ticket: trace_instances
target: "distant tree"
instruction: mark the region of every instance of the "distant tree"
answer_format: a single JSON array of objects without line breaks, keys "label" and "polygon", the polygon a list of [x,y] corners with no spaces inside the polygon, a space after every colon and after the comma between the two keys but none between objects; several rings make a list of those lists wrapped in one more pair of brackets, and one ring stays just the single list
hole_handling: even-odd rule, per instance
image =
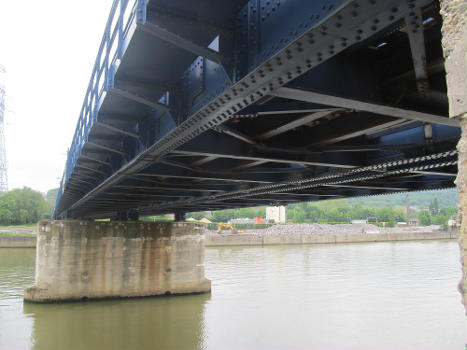
[{"label": "distant tree", "polygon": [[[431,201],[436,198],[438,202],[438,207],[441,208],[448,206],[456,206],[458,199],[458,190],[454,188],[453,189],[435,190],[431,191],[415,192],[410,193],[410,205],[421,208],[428,208]],[[359,197],[347,199],[350,204],[360,203],[365,206],[375,208],[390,206],[405,206],[406,202],[406,193],[396,193],[382,196]]]},{"label": "distant tree", "polygon": [[304,223],[307,219],[306,211],[302,208],[299,208],[295,209],[295,222],[300,223]]},{"label": "distant tree", "polygon": [[425,210],[421,211],[420,211],[418,216],[419,220],[419,224],[422,226],[427,226],[431,225],[431,216],[429,211]]},{"label": "distant tree", "polygon": [[167,214],[163,214],[165,215],[149,216],[141,216],[139,219],[139,220],[144,221],[156,222],[159,221],[172,221]]},{"label": "distant tree", "polygon": [[310,204],[307,208],[307,219],[311,222],[315,223],[319,222],[324,221],[325,218],[323,210],[321,209],[317,206],[310,203]]},{"label": "distant tree", "polygon": [[47,191],[46,195],[46,199],[49,209],[49,215],[52,215],[55,205],[59,190],[59,188],[55,188]]},{"label": "distant tree", "polygon": [[439,207],[438,200],[439,199],[435,198],[430,202],[429,209],[431,216],[434,216],[438,214],[439,212]]},{"label": "distant tree", "polygon": [[326,212],[327,221],[330,222],[334,222],[343,223],[348,222],[348,217],[349,219],[348,212],[348,208],[341,208],[337,207],[331,209],[327,211]]},{"label": "distant tree", "polygon": [[26,187],[22,189],[15,189],[3,194],[0,198],[0,224],[4,225],[19,224],[34,223],[42,219],[49,210],[48,205],[41,193]]},{"label": "distant tree", "polygon": [[192,213],[187,213],[186,218],[192,218],[196,220],[199,220],[205,217],[205,213],[203,212],[190,212]]},{"label": "distant tree", "polygon": [[440,213],[444,215],[449,217],[454,216],[452,217],[457,217],[457,214],[458,210],[457,206],[446,206],[440,210]]},{"label": "distant tree", "polygon": [[[266,206],[258,206],[256,207],[251,207],[235,209],[230,209],[215,211],[212,212],[212,216],[208,219],[215,222],[225,222],[231,219],[236,218],[248,218],[252,219],[256,217],[265,217],[266,213]],[[192,212],[189,217],[196,218]],[[291,209],[290,207],[288,212],[289,214]],[[202,216],[204,218],[204,212]]]},{"label": "distant tree", "polygon": [[229,210],[225,210],[215,211],[213,212],[211,217],[211,221],[218,222],[226,222],[231,219],[234,218],[235,218],[235,210],[233,209],[227,209]]},{"label": "distant tree", "polygon": [[388,225],[392,225],[395,224],[396,220],[396,214],[394,208],[390,207],[384,207],[377,210],[376,215],[378,219],[379,222],[385,222],[390,224]]},{"label": "distant tree", "polygon": [[406,213],[406,208],[401,206],[396,206],[398,207],[394,207],[395,218],[395,222],[406,222],[408,219]]}]

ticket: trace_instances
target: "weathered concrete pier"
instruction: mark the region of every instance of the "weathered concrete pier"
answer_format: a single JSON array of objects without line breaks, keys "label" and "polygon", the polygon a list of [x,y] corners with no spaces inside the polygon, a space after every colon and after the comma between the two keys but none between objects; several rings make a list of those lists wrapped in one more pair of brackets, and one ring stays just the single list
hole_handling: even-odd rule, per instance
[{"label": "weathered concrete pier", "polygon": [[442,40],[445,59],[446,80],[448,91],[450,117],[458,119],[462,130],[462,135],[458,144],[458,174],[456,182],[459,192],[459,215],[458,219],[459,233],[459,241],[463,276],[459,285],[459,289],[462,295],[464,305],[467,307],[467,16],[467,2],[464,0],[441,0],[441,14],[443,15]]},{"label": "weathered concrete pier", "polygon": [[65,220],[61,221],[40,221],[38,229],[36,260],[35,285],[25,291],[24,300],[35,302],[46,302],[93,299],[98,298],[137,297],[171,294],[210,292],[211,285],[204,275],[204,228],[202,224],[179,222],[156,223],[148,222],[105,222]]}]

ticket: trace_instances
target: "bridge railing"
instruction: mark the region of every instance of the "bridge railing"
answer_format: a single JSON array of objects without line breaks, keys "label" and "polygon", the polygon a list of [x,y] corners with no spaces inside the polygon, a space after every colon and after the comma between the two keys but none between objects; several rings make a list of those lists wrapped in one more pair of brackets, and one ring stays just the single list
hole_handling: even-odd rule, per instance
[{"label": "bridge railing", "polygon": [[56,203],[59,203],[64,187],[72,173],[75,165],[80,155],[93,124],[97,119],[97,115],[104,95],[112,83],[115,72],[124,53],[127,45],[126,37],[136,22],[136,17],[145,15],[146,0],[114,0],[109,15],[92,72],[71,145],[69,150],[65,167]]}]

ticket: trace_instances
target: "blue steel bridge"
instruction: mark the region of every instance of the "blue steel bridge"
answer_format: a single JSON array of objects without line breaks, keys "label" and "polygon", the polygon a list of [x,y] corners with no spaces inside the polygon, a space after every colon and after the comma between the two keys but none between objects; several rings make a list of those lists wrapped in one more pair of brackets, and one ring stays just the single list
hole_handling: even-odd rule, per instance
[{"label": "blue steel bridge", "polygon": [[140,215],[171,213],[182,219],[184,212],[288,203],[453,187],[457,169],[456,144],[461,134],[457,122],[448,118],[448,104],[441,39],[441,19],[438,2],[429,0],[139,0],[114,0],[68,155],[54,216],[58,218],[94,218],[135,219]]}]

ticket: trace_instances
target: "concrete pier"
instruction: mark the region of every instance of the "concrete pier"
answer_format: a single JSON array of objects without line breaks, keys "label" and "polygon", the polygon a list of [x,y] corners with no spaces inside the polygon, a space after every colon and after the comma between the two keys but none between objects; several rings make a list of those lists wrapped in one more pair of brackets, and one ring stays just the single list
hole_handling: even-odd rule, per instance
[{"label": "concrete pier", "polygon": [[445,61],[446,79],[448,91],[449,105],[449,113],[451,118],[455,118],[459,120],[462,128],[462,135],[458,145],[459,154],[458,169],[458,175],[456,181],[457,186],[459,190],[459,216],[458,220],[459,232],[459,243],[460,247],[463,276],[459,285],[459,289],[462,295],[464,306],[467,306],[467,15],[467,1],[463,0],[441,0],[441,13],[443,16],[442,38]]},{"label": "concrete pier", "polygon": [[102,222],[65,220],[66,221],[39,221],[36,255],[35,285],[25,291],[24,300],[34,302],[47,302],[104,298],[153,296],[158,295],[209,292],[212,284],[204,277],[204,225],[195,223],[177,222],[154,223],[150,222]]}]

